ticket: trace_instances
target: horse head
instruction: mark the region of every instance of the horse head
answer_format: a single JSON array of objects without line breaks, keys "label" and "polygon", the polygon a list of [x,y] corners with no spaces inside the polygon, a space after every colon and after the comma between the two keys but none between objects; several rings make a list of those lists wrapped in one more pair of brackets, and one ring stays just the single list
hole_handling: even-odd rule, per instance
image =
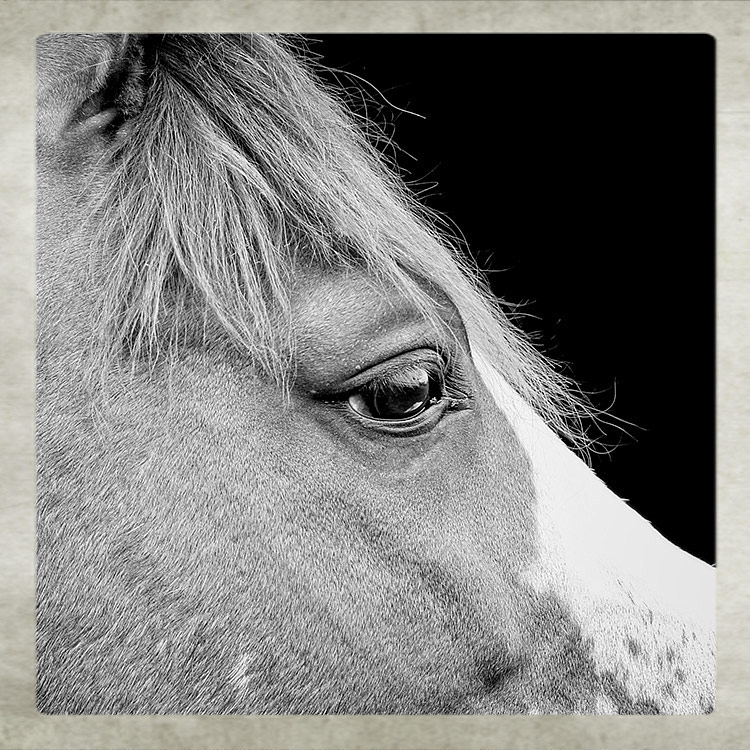
[{"label": "horse head", "polygon": [[567,444],[577,438],[567,418],[582,413],[563,381],[510,324],[498,305],[357,128],[344,106],[320,84],[288,40],[279,37],[48,35],[38,44],[38,707],[48,713],[694,713],[710,711],[713,700],[713,570],[670,544],[604,486]]}]

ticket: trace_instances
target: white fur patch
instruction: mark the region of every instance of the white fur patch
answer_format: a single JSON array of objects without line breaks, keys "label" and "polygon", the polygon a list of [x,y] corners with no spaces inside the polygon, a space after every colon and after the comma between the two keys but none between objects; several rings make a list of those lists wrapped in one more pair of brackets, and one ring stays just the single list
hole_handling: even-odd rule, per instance
[{"label": "white fur patch", "polygon": [[[526,582],[539,594],[552,594],[563,604],[581,630],[582,638],[590,647],[597,672],[616,682],[634,701],[648,701],[667,713],[701,713],[711,702],[714,669],[715,569],[677,548],[603,484],[564,444],[480,356],[474,360],[489,390],[512,425],[534,468],[538,553],[535,565],[526,572]],[[611,699],[600,697],[598,708],[604,713],[612,713]]]}]

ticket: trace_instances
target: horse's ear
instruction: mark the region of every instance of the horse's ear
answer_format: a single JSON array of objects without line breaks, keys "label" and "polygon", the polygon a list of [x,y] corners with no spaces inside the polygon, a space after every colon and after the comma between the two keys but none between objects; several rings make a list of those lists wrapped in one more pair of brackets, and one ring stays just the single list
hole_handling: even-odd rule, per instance
[{"label": "horse's ear", "polygon": [[38,107],[41,130],[40,135],[60,144],[60,138],[72,145],[71,141],[83,144],[93,138],[103,138],[111,141],[121,138],[128,122],[142,109],[147,83],[148,49],[148,35],[82,35],[66,34],[40,36],[37,45],[38,79]]},{"label": "horse's ear", "polygon": [[122,137],[124,127],[142,108],[145,96],[146,76],[146,54],[143,36],[126,34],[118,38],[111,38],[112,46],[111,57],[102,61],[91,95],[83,101],[77,113],[78,125],[81,129],[96,130],[104,137],[115,139]]}]

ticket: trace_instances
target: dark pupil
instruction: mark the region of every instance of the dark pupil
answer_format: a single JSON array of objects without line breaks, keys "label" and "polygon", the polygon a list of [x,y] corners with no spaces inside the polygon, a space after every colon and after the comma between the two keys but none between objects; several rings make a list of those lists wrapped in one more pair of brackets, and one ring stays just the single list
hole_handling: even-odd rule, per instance
[{"label": "dark pupil", "polygon": [[431,386],[429,374],[423,368],[409,368],[391,377],[385,382],[378,385],[365,399],[373,417],[383,419],[403,419],[415,415],[424,409],[431,397]]}]

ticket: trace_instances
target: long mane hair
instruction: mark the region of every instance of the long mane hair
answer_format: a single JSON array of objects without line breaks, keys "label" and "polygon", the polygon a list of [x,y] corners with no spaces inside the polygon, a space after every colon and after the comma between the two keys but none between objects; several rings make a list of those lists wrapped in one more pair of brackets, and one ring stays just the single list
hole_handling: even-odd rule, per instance
[{"label": "long mane hair", "polygon": [[393,285],[431,319],[435,304],[418,279],[443,291],[460,311],[471,345],[546,422],[577,449],[588,448],[584,417],[592,415],[586,401],[517,328],[437,217],[418,202],[357,125],[340,94],[324,87],[294,36],[160,35],[122,41],[142,94],[123,96],[123,109],[134,111],[126,125],[127,135],[114,146],[111,177],[95,211],[98,231],[95,241],[107,270],[95,330],[105,367],[121,360],[125,350],[133,360],[153,361],[179,348],[187,310],[199,310],[208,329],[219,330],[286,389],[293,379],[294,333],[290,315],[289,292],[294,273],[307,263],[330,268],[364,267],[374,280]]}]

